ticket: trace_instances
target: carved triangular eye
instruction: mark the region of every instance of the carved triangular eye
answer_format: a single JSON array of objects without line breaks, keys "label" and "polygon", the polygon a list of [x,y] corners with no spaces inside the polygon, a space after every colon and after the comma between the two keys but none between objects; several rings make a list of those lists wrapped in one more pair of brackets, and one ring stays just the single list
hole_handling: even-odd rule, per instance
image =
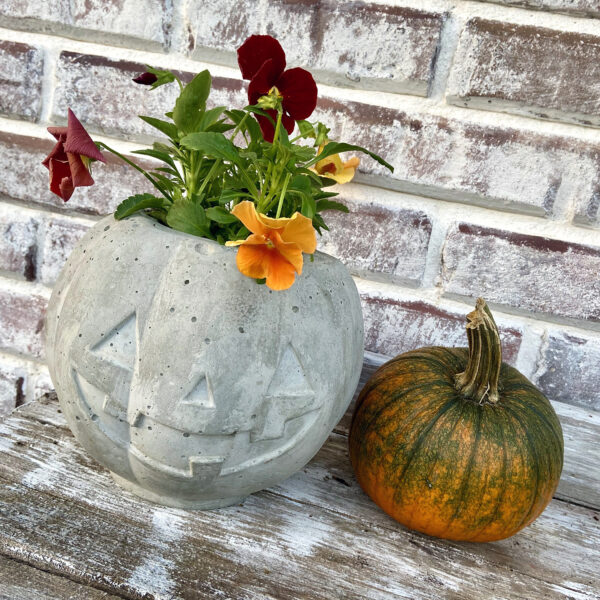
[{"label": "carved triangular eye", "polygon": [[313,396],[314,392],[309,383],[296,353],[289,343],[283,353],[279,363],[267,390],[267,397]]},{"label": "carved triangular eye", "polygon": [[125,368],[129,370],[133,370],[135,363],[137,348],[136,321],[136,314],[133,313],[115,327],[90,349],[93,353],[107,361]]},{"label": "carved triangular eye", "polygon": [[209,381],[207,376],[202,374],[190,392],[186,395],[182,401],[183,404],[196,406],[200,408],[204,408],[215,409],[215,404],[214,399]]},{"label": "carved triangular eye", "polygon": [[310,384],[297,354],[292,345],[288,344],[283,353],[267,390],[265,401],[261,408],[261,413],[255,428],[251,433],[251,442],[280,438],[284,435],[286,423],[291,420],[302,416],[320,407],[320,403],[316,401],[315,393]]}]

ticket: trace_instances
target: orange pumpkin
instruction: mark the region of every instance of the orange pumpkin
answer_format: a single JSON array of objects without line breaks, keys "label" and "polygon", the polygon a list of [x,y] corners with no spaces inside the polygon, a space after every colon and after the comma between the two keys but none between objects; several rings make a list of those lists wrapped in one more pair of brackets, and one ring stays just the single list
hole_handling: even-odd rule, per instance
[{"label": "orange pumpkin", "polygon": [[548,399],[516,369],[502,362],[500,340],[495,322],[484,301],[479,299],[475,310],[468,315],[467,329],[469,348],[425,348],[400,355],[384,365],[373,375],[360,394],[352,421],[349,440],[351,461],[360,485],[385,512],[407,527],[441,538],[482,542],[502,539],[512,535],[533,521],[545,508],[557,487],[563,463],[563,439],[560,423]]}]

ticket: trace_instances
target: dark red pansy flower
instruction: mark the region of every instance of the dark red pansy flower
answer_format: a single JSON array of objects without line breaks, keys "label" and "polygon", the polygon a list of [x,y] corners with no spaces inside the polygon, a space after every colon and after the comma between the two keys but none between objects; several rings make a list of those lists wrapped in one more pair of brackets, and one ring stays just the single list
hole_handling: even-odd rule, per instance
[{"label": "dark red pansy flower", "polygon": [[143,85],[151,85],[157,81],[158,77],[154,74],[147,72],[145,72],[132,79],[134,82]]},{"label": "dark red pansy flower", "polygon": [[89,159],[106,162],[104,157],[98,149],[89,135],[72,111],[68,108],[68,123],[66,127],[48,127],[48,131],[56,138],[57,142],[51,152],[44,160],[42,164],[48,168],[50,177],[50,190],[62,198],[65,202],[69,200],[76,187],[93,185],[94,181],[82,157]]},{"label": "dark red pansy flower", "polygon": [[[317,86],[311,74],[303,68],[296,68],[285,70],[286,64],[285,54],[282,47],[276,39],[267,35],[253,35],[246,40],[238,50],[238,63],[244,79],[250,80],[248,91],[249,104],[256,104],[259,98],[268,94],[274,86],[281,96],[283,112],[282,123],[288,133],[293,132],[295,121],[308,118],[315,109],[317,101]],[[272,142],[274,133],[274,126],[266,117],[256,116],[266,141]],[[275,121],[278,113],[271,109],[268,113]]]}]

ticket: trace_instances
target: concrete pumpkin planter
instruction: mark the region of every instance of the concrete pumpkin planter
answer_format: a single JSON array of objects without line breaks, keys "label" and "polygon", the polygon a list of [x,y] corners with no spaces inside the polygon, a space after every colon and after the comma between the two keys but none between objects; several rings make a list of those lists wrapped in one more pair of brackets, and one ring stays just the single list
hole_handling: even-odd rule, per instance
[{"label": "concrete pumpkin planter", "polygon": [[47,352],[50,371],[65,417],[78,440],[96,460],[109,469],[118,484],[151,501],[175,507],[206,509],[235,504],[249,494],[278,483],[302,467],[316,453],[347,408],[359,379],[363,350],[363,327],[359,297],[349,273],[338,260],[318,252],[313,263],[306,259],[304,271],[289,290],[275,293],[240,274],[235,263],[236,250],[169,229],[141,214],[120,221],[107,216],[88,233],[70,257],[52,294],[47,315]]}]

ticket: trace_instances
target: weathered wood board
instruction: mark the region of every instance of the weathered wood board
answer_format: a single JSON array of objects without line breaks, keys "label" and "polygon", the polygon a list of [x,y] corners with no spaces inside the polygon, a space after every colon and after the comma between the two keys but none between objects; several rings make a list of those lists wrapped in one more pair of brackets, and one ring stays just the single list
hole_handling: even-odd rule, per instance
[{"label": "weathered wood board", "polygon": [[17,561],[0,556],[0,600],[25,600],[41,598],[45,600],[113,600],[119,597],[108,593],[76,583],[66,577],[58,576]]},{"label": "weathered wood board", "polygon": [[[302,471],[276,487],[251,496],[239,506],[208,512],[188,512],[149,504],[116,487],[106,470],[95,463],[77,444],[65,424],[56,402],[47,399],[21,407],[0,425],[0,598],[220,598],[335,599],[339,598],[474,599],[600,599],[600,478],[597,460],[600,444],[600,421],[597,414],[563,405],[556,405],[565,432],[566,452],[565,472],[555,500],[535,523],[509,540],[488,544],[456,543],[437,540],[405,529],[382,513],[360,489],[353,476],[347,455],[347,415],[319,453]],[[368,361],[363,376],[373,370]],[[21,594],[30,585],[29,597]]]}]

